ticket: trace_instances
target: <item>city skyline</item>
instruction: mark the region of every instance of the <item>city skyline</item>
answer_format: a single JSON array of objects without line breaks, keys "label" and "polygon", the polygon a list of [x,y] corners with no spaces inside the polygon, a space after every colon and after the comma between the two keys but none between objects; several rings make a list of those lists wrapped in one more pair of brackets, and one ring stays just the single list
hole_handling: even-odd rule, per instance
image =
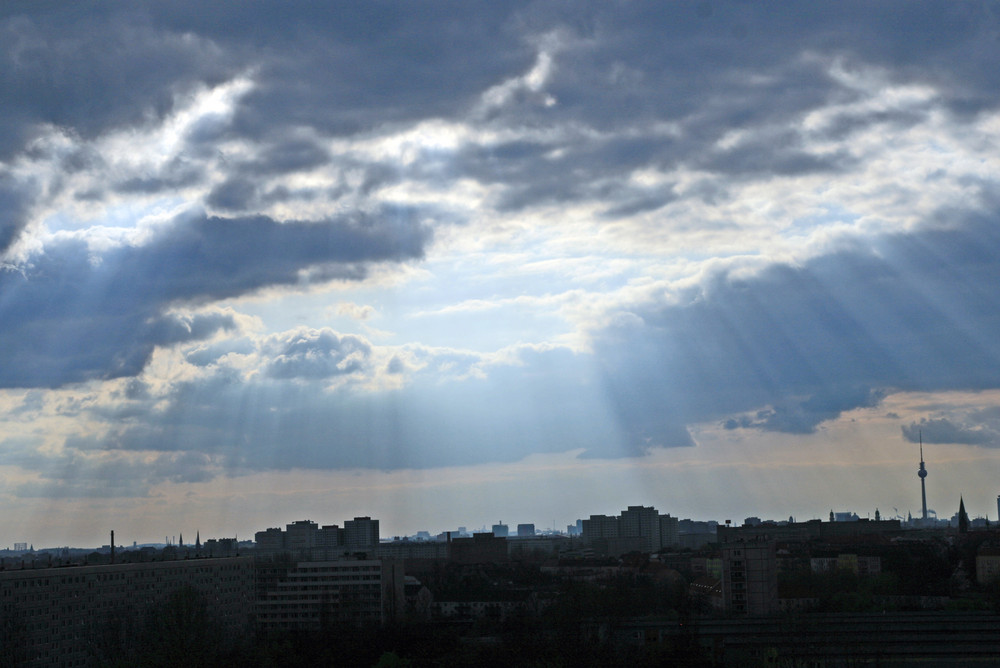
[{"label": "city skyline", "polygon": [[915,465],[926,456],[928,509],[949,518],[963,498],[970,516],[995,514],[1000,460],[1000,301],[1000,12],[982,2],[804,2],[770,6],[718,1],[656,5],[549,2],[319,5],[270,1],[221,5],[146,0],[131,4],[4,2],[0,21],[0,362],[0,535],[41,544],[98,544],[111,526],[129,543],[156,540],[162,526],[237,536],[299,518],[378,516],[386,535],[504,520],[558,526],[639,503],[692,519],[825,518],[831,508],[890,516],[923,513]]}]

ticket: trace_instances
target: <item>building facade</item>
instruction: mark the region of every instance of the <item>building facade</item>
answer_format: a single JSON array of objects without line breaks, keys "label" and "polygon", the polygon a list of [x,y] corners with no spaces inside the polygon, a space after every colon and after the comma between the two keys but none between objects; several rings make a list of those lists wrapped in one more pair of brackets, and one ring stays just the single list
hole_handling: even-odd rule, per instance
[{"label": "building facade", "polygon": [[[267,583],[258,591],[257,620],[262,628],[289,629],[317,629],[333,623],[368,624],[384,624],[397,619],[405,607],[403,562],[391,559],[341,559],[332,561],[310,561],[288,562],[270,573]],[[265,568],[273,568],[275,564],[267,564]]]},{"label": "building facade", "polygon": [[97,640],[128,642],[134,638],[142,622],[174,593],[183,589],[189,590],[204,603],[211,618],[222,634],[218,642],[244,637],[249,632],[254,601],[252,558],[231,557],[0,571],[0,615],[4,632],[4,653],[17,663],[38,668],[91,665]]},{"label": "building facade", "polygon": [[770,541],[739,541],[721,545],[722,559],[722,594],[725,611],[741,615],[761,616],[770,614],[777,610],[777,563],[775,543]]},{"label": "building facade", "polygon": [[344,521],[344,547],[348,553],[368,552],[373,550],[379,544],[380,538],[379,520],[366,517],[356,517],[352,520]]}]

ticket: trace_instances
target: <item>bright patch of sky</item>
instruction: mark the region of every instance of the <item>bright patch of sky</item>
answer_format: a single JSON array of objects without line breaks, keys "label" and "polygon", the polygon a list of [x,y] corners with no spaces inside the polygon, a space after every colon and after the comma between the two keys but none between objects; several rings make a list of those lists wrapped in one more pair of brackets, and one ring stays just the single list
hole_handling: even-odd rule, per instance
[{"label": "bright patch of sky", "polygon": [[[185,508],[181,487],[233,509],[247,505],[247,479],[314,485],[352,475],[393,490],[391,506],[359,510],[403,531],[415,499],[443,522],[453,520],[434,493],[468,509],[550,505],[568,522],[569,504],[600,497],[605,506],[578,509],[577,516],[651,502],[680,514],[689,495],[709,514],[756,504],[755,514],[819,513],[806,498],[840,468],[861,467],[853,498],[885,505],[864,487],[895,466],[915,424],[926,424],[958,469],[992,459],[1000,434],[993,415],[999,376],[996,214],[1000,119],[996,16],[971,3],[902,4],[878,13],[866,5],[795,5],[779,16],[752,5],[577,7],[570,11],[546,2],[494,8],[387,9],[393,20],[330,6],[303,18],[282,3],[197,10],[154,1],[130,14],[94,6],[90,36],[77,39],[64,12],[7,11],[0,24],[20,39],[0,55],[0,206],[1,407],[7,499],[41,512],[38,499],[86,498],[97,507],[108,480],[127,479],[114,493],[150,499],[144,510]],[[537,469],[558,479],[549,496],[525,494],[512,481]],[[293,498],[276,492],[253,506],[270,519]],[[432,484],[434,470],[483,482]],[[920,396],[940,397],[940,407],[916,409],[905,402]],[[677,496],[656,491],[660,476],[676,475]],[[31,43],[51,47],[24,67]],[[699,496],[698,485],[725,488],[719,498]],[[468,489],[493,490],[470,505]],[[212,514],[192,501],[191,515]]]}]

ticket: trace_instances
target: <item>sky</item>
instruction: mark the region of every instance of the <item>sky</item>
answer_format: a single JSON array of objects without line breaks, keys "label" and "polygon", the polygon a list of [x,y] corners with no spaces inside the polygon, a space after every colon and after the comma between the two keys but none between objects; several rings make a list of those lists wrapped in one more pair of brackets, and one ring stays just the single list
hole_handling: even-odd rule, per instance
[{"label": "sky", "polygon": [[890,517],[918,514],[920,441],[927,466],[927,505],[950,518],[962,497],[970,514],[996,519],[1000,452],[1000,6],[990,2],[502,2],[364,3],[143,1],[7,2],[0,7],[0,501],[0,545],[87,545],[157,541],[173,535],[240,536],[305,518],[327,525],[365,514],[380,519],[383,536],[532,522],[541,530],[640,504],[694,520],[826,518],[831,510]]}]

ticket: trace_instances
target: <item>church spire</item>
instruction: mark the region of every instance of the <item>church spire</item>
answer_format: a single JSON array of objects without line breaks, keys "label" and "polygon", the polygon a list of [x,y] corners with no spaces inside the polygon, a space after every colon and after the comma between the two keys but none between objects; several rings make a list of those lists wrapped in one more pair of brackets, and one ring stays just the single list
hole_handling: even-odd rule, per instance
[{"label": "church spire", "polygon": [[964,499],[960,495],[960,504],[958,514],[958,527],[959,533],[967,533],[969,528],[969,519],[964,506]]}]

